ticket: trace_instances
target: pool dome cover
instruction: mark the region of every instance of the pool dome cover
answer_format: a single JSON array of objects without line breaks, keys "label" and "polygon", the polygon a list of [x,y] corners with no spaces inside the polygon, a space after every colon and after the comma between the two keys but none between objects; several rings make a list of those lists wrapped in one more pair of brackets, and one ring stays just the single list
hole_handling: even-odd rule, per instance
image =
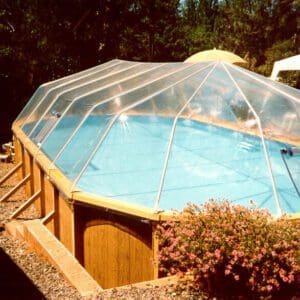
[{"label": "pool dome cover", "polygon": [[300,188],[300,169],[299,156],[281,155],[280,149],[300,145],[300,91],[225,62],[177,63],[145,63],[113,60],[95,67],[42,85],[38,88],[13,125],[20,128],[42,153],[52,161],[52,168],[58,168],[73,184],[73,191],[79,190],[114,200],[120,200],[127,204],[150,208],[156,211],[183,208],[187,202],[202,203],[210,198],[229,199],[236,203],[248,206],[251,199],[259,207],[266,207],[274,214],[300,212],[300,200],[297,192]]}]

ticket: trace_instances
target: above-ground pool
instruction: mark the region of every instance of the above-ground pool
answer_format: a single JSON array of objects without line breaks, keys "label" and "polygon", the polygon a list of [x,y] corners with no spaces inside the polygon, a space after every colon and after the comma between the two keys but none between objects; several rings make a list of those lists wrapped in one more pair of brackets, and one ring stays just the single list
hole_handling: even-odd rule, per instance
[{"label": "above-ground pool", "polygon": [[[29,204],[34,203],[39,220],[31,225],[43,224],[58,238],[103,288],[110,288],[158,278],[159,264],[155,263],[159,247],[156,228],[158,222],[172,218],[171,210],[181,210],[190,202],[200,205],[212,198],[220,200],[226,199],[236,204],[267,209],[275,216],[288,213],[290,219],[300,219],[300,153],[296,155],[300,148],[300,91],[274,81],[245,69],[222,61],[154,63],[113,60],[84,71],[40,85],[15,121],[13,127],[16,165],[13,172],[18,172],[20,181],[14,189],[23,185],[28,199],[15,213],[20,214]],[[29,234],[28,238],[39,246],[39,235]],[[283,148],[288,154],[281,153]]]},{"label": "above-ground pool", "polygon": [[[278,211],[261,139],[255,136],[189,119],[178,119],[168,158],[167,157],[170,136],[174,118],[151,116],[130,116],[121,115],[107,133],[95,153],[91,153],[95,147],[95,141],[102,140],[96,137],[101,136],[105,130],[108,122],[107,117],[89,117],[71,139],[68,130],[69,124],[62,122],[49,136],[41,148],[46,154],[65,175],[73,181],[78,178],[77,188],[93,194],[147,207],[153,208],[157,200],[159,210],[181,209],[189,202],[201,204],[211,198],[228,199],[234,203],[248,206],[254,203],[259,208],[267,208],[272,214],[277,215]],[[283,212],[288,213],[300,212],[300,200],[289,176],[279,151],[289,145],[266,139],[266,144],[270,159],[280,205]],[[300,159],[296,157],[285,156],[288,166],[295,182],[300,182]],[[62,154],[58,153],[59,143],[63,144],[70,139],[69,143]],[[164,165],[167,165],[164,180],[162,180]],[[159,198],[159,190],[162,182],[161,196]],[[68,122],[79,122],[71,118]],[[81,171],[86,163],[85,172]],[[92,154],[92,160],[87,160]]]}]

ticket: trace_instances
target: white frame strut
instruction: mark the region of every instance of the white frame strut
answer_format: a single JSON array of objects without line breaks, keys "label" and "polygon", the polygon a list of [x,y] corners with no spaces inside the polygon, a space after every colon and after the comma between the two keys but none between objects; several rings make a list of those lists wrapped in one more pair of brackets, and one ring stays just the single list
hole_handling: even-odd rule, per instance
[{"label": "white frame strut", "polygon": [[222,63],[222,65],[232,81],[238,90],[252,112],[256,120],[258,127],[262,143],[264,153],[267,164],[269,174],[271,181],[273,192],[274,197],[277,208],[277,211],[280,217],[283,213],[280,204],[277,191],[273,173],[271,163],[266,145],[265,143],[263,131],[260,119],[256,112],[239,86],[233,77],[228,69],[227,70],[226,64]]},{"label": "white frame strut", "polygon": [[177,125],[177,121],[179,117],[187,106],[194,98],[195,96],[199,91],[210,75],[215,68],[217,64],[216,62],[215,64],[209,72],[205,77],[192,95],[181,109],[176,115],[174,120],[173,123],[171,131],[166,155],[165,157],[163,169],[160,181],[159,187],[154,206],[154,211],[159,211],[159,205],[162,191],[165,179],[166,172],[168,164],[170,154],[172,146],[175,133],[176,125]]}]

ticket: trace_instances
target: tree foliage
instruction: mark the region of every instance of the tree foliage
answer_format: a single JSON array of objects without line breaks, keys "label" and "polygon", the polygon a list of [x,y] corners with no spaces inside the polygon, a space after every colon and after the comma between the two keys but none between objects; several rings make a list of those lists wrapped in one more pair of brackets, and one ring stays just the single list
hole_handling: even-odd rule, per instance
[{"label": "tree foliage", "polygon": [[114,58],[142,61],[181,61],[198,51],[209,49],[214,47],[235,52],[249,61],[249,67],[268,76],[274,61],[300,52],[297,18],[299,11],[299,2],[294,0],[171,0],[167,1],[149,0],[20,0],[0,0],[0,64],[0,80],[3,102],[6,108],[0,110],[0,140],[8,139],[10,124],[39,84],[78,71]]}]

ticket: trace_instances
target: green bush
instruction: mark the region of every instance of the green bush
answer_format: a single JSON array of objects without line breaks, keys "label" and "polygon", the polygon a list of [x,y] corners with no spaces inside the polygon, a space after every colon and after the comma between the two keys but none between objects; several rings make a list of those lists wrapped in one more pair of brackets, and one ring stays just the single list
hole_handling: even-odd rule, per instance
[{"label": "green bush", "polygon": [[275,219],[265,210],[232,205],[227,201],[219,202],[211,200],[201,208],[195,205],[189,205],[186,209],[171,220],[165,222],[158,226],[158,235],[160,242],[159,260],[161,276],[177,274],[181,278],[179,287],[183,290],[187,290],[193,293],[199,291],[205,292],[211,297],[217,297],[225,299],[288,299],[293,297],[299,287],[300,255],[299,246],[300,228],[299,223],[292,223],[284,218]]}]

